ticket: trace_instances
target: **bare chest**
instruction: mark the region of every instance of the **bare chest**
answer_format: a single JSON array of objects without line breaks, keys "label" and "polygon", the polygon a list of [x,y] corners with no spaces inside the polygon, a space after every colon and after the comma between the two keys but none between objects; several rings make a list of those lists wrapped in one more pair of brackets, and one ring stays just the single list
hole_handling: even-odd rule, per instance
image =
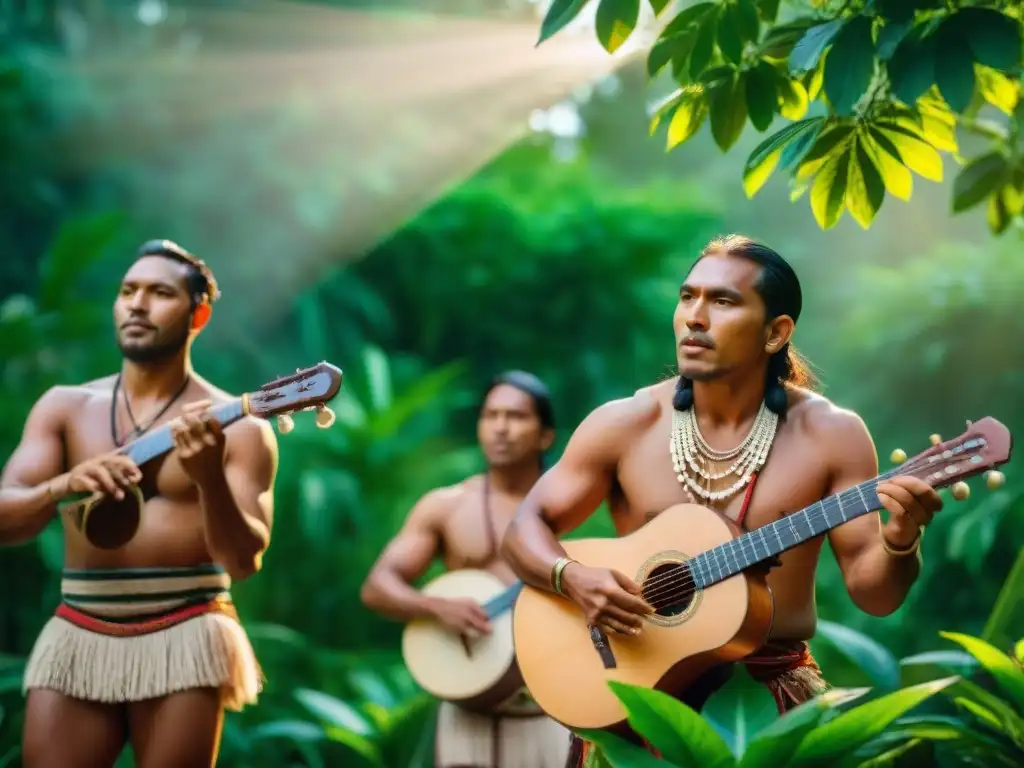
[{"label": "bare chest", "polygon": [[[618,465],[617,492],[612,504],[617,529],[621,535],[637,529],[668,507],[682,503],[697,503],[715,510],[734,521],[742,517],[743,528],[750,530],[768,524],[820,500],[828,487],[828,467],[809,441],[793,429],[780,425],[766,463],[750,485],[741,488],[729,498],[716,502],[708,502],[698,497],[691,498],[683,484],[677,479],[669,449],[670,420],[662,419],[633,444]],[[729,477],[724,483],[729,484],[737,478]]]},{"label": "bare chest", "polygon": [[[110,397],[95,397],[85,404],[65,430],[66,469],[70,469],[84,461],[117,449],[111,427]],[[159,497],[170,501],[193,502],[198,499],[198,492],[194,484],[184,471],[174,452],[170,451],[142,465],[143,479],[140,486],[146,498]],[[148,434],[181,415],[180,407],[173,407],[148,430]],[[127,431],[122,413],[118,420],[117,431],[122,440]]]},{"label": "bare chest", "polygon": [[493,498],[485,505],[480,494],[467,494],[468,498],[457,505],[446,518],[442,528],[442,546],[445,564],[448,569],[477,568],[490,571],[509,582],[513,577],[512,572],[500,557],[500,544],[506,530],[514,515],[517,503],[510,499]]}]

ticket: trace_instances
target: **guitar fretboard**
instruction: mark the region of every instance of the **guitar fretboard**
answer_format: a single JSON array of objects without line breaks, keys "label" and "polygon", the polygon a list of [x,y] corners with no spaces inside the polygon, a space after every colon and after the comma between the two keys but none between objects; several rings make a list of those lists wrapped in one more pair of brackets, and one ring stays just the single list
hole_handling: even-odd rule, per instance
[{"label": "guitar fretboard", "polygon": [[[135,440],[125,448],[125,454],[138,466],[173,449],[173,441],[169,425],[163,425],[158,429]],[[245,417],[241,398],[212,409],[211,413],[222,426],[226,426]]]},{"label": "guitar fretboard", "polygon": [[705,588],[730,577],[758,563],[776,556],[785,551],[823,534],[837,526],[880,508],[881,504],[876,491],[878,483],[885,478],[897,474],[898,468],[832,496],[704,552],[688,560],[694,582],[700,588]]}]

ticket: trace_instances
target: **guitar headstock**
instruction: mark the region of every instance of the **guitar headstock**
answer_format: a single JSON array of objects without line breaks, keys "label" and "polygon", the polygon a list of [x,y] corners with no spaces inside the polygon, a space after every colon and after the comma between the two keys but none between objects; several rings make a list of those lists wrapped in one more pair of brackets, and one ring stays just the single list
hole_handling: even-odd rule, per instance
[{"label": "guitar headstock", "polygon": [[[1006,426],[992,417],[987,417],[975,422],[968,422],[966,431],[952,440],[943,442],[937,434],[932,436],[932,447],[909,459],[900,467],[899,474],[913,475],[923,480],[936,489],[953,486],[953,496],[959,500],[967,498],[969,490],[963,480],[988,471],[988,486],[993,489],[1001,486],[1004,481],[1003,475],[993,469],[1008,462],[1012,453],[1012,437]],[[895,461],[901,451],[893,453]]]},{"label": "guitar headstock", "polygon": [[325,405],[336,396],[342,385],[343,375],[340,369],[326,362],[322,362],[309,368],[299,369],[293,374],[279,378],[262,386],[259,391],[248,393],[246,397],[248,414],[263,418],[277,417],[279,429],[284,433],[290,432],[294,425],[289,414],[304,410],[317,410],[317,426],[324,428],[330,427],[334,420],[334,413]]}]

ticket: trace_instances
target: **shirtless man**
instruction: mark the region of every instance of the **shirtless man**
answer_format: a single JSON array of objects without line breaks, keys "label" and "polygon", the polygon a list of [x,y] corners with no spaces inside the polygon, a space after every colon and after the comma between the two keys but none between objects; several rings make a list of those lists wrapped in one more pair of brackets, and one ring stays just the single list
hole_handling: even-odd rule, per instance
[{"label": "shirtless man", "polygon": [[[435,558],[442,558],[446,569],[478,568],[489,571],[510,585],[516,578],[499,556],[499,542],[516,509],[542,472],[542,456],[554,440],[554,414],[547,388],[532,374],[514,371],[496,377],[485,392],[477,423],[478,438],[489,469],[456,485],[430,491],[414,506],[401,530],[386,547],[363,585],[362,600],[369,609],[403,622],[420,617],[434,617],[459,634],[491,631],[482,607],[472,600],[447,600],[425,596],[410,585],[421,577]],[[571,736],[565,728],[544,716],[532,701],[520,694],[497,708],[493,718],[469,712],[441,701],[436,732],[435,768],[562,768],[567,758]]]},{"label": "shirtless man", "polygon": [[[276,441],[267,423],[247,417],[222,431],[204,409],[234,399],[194,373],[190,360],[190,346],[208,320],[218,294],[212,273],[199,260],[172,242],[147,242],[123,279],[114,307],[115,328],[123,362],[120,373],[79,386],[56,386],[44,394],[29,413],[19,447],[6,465],[0,484],[0,545],[12,545],[32,539],[57,513],[55,502],[69,494],[100,491],[119,500],[131,497],[132,484],[139,484],[147,496],[136,536],[119,549],[99,549],[62,513],[66,556],[60,608],[42,631],[26,667],[27,704],[22,757],[26,767],[110,768],[128,740],[140,768],[213,765],[219,748],[223,711],[254,702],[261,683],[254,653],[234,613],[228,591],[231,582],[257,572],[269,540],[277,460]],[[114,450],[171,419],[175,451],[139,467]]]},{"label": "shirtless man", "polygon": [[[685,279],[673,318],[680,378],[662,382],[596,408],[577,428],[559,462],[532,488],[508,530],[501,550],[515,572],[528,584],[554,592],[556,566],[566,554],[556,538],[574,529],[608,497],[618,533],[625,536],[671,505],[694,502],[716,509],[747,529],[757,528],[878,475],[875,447],[861,418],[809,390],[810,376],[789,343],[803,303],[799,282],[791,267],[775,251],[743,237],[732,236],[709,243]],[[921,479],[899,476],[878,485],[877,493],[890,518],[883,526],[876,510],[827,533],[852,601],[870,615],[887,616],[902,604],[919,572],[918,547],[922,529],[942,506],[940,496]],[[823,536],[784,553],[768,578],[776,608],[768,647],[744,660],[750,674],[770,687],[781,712],[823,690],[825,684],[805,645],[816,627],[815,576]],[[587,621],[619,634],[642,631],[643,617],[653,609],[640,598],[640,587],[620,572],[563,561],[559,591],[579,605]],[[752,431],[771,446],[766,463],[747,481],[726,471],[736,459],[713,456],[741,445]],[[699,710],[708,696],[728,678],[729,667],[701,679],[689,692],[687,704]],[[583,765],[588,747],[575,739],[571,765]],[[706,489],[726,491],[720,501],[705,498]]]}]

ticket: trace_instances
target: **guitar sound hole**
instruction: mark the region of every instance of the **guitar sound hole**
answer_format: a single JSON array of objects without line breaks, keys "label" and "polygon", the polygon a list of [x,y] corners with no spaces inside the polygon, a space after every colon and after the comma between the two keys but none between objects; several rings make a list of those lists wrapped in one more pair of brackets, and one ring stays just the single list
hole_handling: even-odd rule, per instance
[{"label": "guitar sound hole", "polygon": [[642,596],[655,610],[656,615],[664,617],[678,616],[686,611],[692,603],[695,592],[693,578],[689,568],[685,563],[666,563],[655,568],[647,575],[642,586]]}]

